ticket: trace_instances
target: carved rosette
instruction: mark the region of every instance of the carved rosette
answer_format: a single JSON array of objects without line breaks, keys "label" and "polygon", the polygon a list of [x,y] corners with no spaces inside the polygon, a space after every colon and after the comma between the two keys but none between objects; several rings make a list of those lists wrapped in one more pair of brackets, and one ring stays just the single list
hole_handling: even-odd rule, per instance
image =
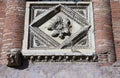
[{"label": "carved rosette", "polygon": [[[71,24],[70,20],[66,18],[64,19],[60,16],[58,16],[56,20],[55,18],[52,23],[48,28],[49,31],[53,31],[51,35],[53,37],[59,37],[60,39],[64,39],[66,35],[67,36],[70,36],[71,35],[71,31],[70,31],[72,27]],[[55,20],[55,21],[54,22],[54,20]]]}]

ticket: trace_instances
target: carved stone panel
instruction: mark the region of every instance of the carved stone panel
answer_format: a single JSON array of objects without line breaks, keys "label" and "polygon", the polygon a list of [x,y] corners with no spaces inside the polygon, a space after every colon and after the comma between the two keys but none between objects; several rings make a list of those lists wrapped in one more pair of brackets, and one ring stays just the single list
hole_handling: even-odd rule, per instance
[{"label": "carved stone panel", "polygon": [[26,12],[24,34],[23,47],[22,51],[23,55],[29,56],[30,55],[71,55],[92,55],[95,53],[94,38],[94,31],[93,33],[94,27],[93,23],[92,10],[92,3],[88,2],[76,2],[78,3],[70,2],[27,2],[26,7]]}]

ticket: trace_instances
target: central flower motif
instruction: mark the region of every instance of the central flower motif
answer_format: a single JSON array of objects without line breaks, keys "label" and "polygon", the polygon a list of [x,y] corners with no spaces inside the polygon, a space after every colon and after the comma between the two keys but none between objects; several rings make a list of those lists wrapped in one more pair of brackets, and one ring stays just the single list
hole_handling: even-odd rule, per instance
[{"label": "central flower motif", "polygon": [[60,16],[57,17],[57,18],[52,21],[50,26],[47,28],[49,31],[53,31],[51,35],[53,37],[59,37],[60,39],[64,39],[66,35],[67,36],[70,36],[71,34],[71,28],[72,28],[70,20],[68,18],[64,18],[64,19]]}]

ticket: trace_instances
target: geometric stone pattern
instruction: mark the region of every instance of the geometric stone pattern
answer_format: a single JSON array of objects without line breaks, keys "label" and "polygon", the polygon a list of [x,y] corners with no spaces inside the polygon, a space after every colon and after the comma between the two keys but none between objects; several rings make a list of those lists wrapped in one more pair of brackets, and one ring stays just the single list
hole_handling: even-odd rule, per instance
[{"label": "geometric stone pattern", "polygon": [[[47,47],[46,48],[46,49],[50,47],[51,48],[60,48],[62,49],[70,46],[74,46],[77,42],[79,46],[80,44],[80,42],[83,43],[83,47],[84,45],[88,46],[90,45],[86,45],[88,40],[86,39],[82,40],[85,42],[83,42],[80,40],[84,38],[84,37],[87,38],[87,33],[90,27],[88,23],[87,22],[86,18],[80,13],[79,14],[74,11],[71,9],[63,5],[59,4],[60,5],[55,6],[52,8],[48,9],[48,11],[42,12],[41,13],[43,14],[40,14],[38,13],[39,11],[37,13],[35,16],[36,16],[30,24],[31,28],[32,29],[29,31],[33,31],[32,33],[32,37],[30,41],[30,42],[34,41],[36,45],[38,45],[39,48],[44,48],[44,45],[42,46],[41,44],[46,44]],[[38,38],[36,42],[36,39],[34,39],[34,36],[37,36],[39,39]],[[33,43],[31,43],[32,47],[30,48],[34,48],[35,47]],[[55,9],[56,11],[54,14]],[[43,43],[40,42],[43,41]],[[45,43],[49,43],[47,44]],[[46,19],[48,20],[45,20]]]},{"label": "geometric stone pattern", "polygon": [[82,3],[78,2],[76,5],[74,2],[68,3],[70,2],[62,2],[58,3],[54,2],[53,3],[45,2],[41,2],[37,3],[27,2],[26,7],[26,13],[24,33],[23,47],[22,51],[23,55],[34,55],[32,56],[41,55],[94,55],[95,53],[94,33],[93,31],[94,29],[92,13],[92,4],[89,2]]},{"label": "geometric stone pattern", "polygon": [[88,55],[90,56],[86,55],[78,55],[80,56],[73,55],[69,56],[71,55],[61,55],[63,56],[59,55],[54,55],[52,56],[48,55],[50,56],[45,55],[47,56],[42,55],[44,56],[37,55],[35,56],[25,56],[25,58],[26,58],[32,62],[97,62],[98,60],[98,56],[96,55]]}]

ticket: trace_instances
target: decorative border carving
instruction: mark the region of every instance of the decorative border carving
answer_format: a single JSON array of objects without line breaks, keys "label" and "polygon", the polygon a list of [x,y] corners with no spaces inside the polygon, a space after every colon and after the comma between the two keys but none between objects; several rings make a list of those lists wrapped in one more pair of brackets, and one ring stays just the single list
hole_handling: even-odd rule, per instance
[{"label": "decorative border carving", "polygon": [[[95,55],[95,50],[94,29],[92,8],[92,3],[90,2],[76,2],[78,3],[72,2],[27,2],[26,5],[26,12],[25,16],[26,16],[25,20],[24,37],[22,49],[22,54],[27,57],[36,56],[34,57],[40,58],[42,56],[48,58],[50,57],[48,56],[52,57],[53,55],[56,56],[62,56],[60,57],[68,56],[65,58],[71,57],[71,56],[76,58],[79,57],[85,56],[86,57],[90,57],[91,59],[91,55],[92,57],[94,53]],[[36,6],[30,6],[33,5],[41,5],[42,8],[42,5],[44,10],[45,10],[51,7],[51,6],[58,5],[58,4],[69,5],[69,7],[73,8],[73,10],[75,10],[74,7],[75,4],[77,8],[86,8],[86,14],[87,12],[86,16],[88,21],[91,25],[90,31],[88,33],[91,33],[89,34],[88,34],[88,38],[90,43],[87,45],[91,45],[87,47],[89,48],[81,48],[79,52],[75,51],[72,47],[72,49],[60,50],[61,49],[53,50],[42,50],[34,48],[29,48],[29,46],[31,46],[29,42],[30,38],[29,39],[29,34],[31,33],[35,35],[40,35],[36,33],[39,31],[35,31],[37,30],[37,27],[36,30],[35,30],[31,27],[32,28],[29,28],[29,24],[32,25],[35,23],[31,23],[30,24],[31,20],[32,22],[35,16],[33,12],[35,8],[36,9],[40,7]],[[83,21],[79,24],[86,25],[84,24],[88,25],[88,24],[85,20],[84,22],[84,18],[78,18],[76,15],[74,20],[78,21],[78,19],[82,19]],[[63,12],[69,13],[69,11],[71,16],[71,13],[72,13],[72,16],[74,12],[71,12],[69,10],[67,7],[62,8],[63,10],[65,9],[65,11]],[[32,15],[34,16],[30,16],[30,12]],[[57,42],[56,45],[53,46],[59,45]],[[31,30],[33,31],[29,33],[30,30]],[[31,38],[33,38],[32,35]],[[84,44],[86,42],[82,43]],[[43,6],[46,5],[48,6]],[[84,41],[84,39],[82,40]],[[31,8],[33,9],[30,9]],[[67,11],[66,9],[67,8]],[[89,27],[88,28],[89,30]],[[39,43],[39,40],[38,41]]]},{"label": "decorative border carving", "polygon": [[54,56],[56,55],[50,56],[26,56],[24,57],[32,62],[97,62],[98,61],[98,57],[95,53],[94,55],[86,56],[87,55],[74,56],[70,55],[70,56],[65,55],[61,56]]}]

